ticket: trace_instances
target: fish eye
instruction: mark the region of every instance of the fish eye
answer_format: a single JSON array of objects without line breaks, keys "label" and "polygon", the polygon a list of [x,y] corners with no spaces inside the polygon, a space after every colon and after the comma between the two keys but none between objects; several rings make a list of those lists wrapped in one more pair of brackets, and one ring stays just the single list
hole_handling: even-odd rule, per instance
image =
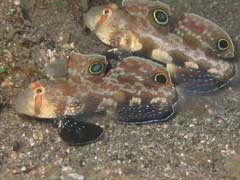
[{"label": "fish eye", "polygon": [[37,95],[40,95],[44,93],[44,89],[41,87],[40,87],[36,89],[35,92]]},{"label": "fish eye", "polygon": [[106,15],[110,13],[112,11],[108,8],[107,8],[103,10],[103,15]]},{"label": "fish eye", "polygon": [[154,20],[159,24],[161,25],[165,25],[168,24],[169,17],[167,13],[167,12],[164,11],[159,9],[155,9],[157,10],[154,10],[153,15]]},{"label": "fish eye", "polygon": [[90,74],[95,75],[97,75],[103,72],[105,68],[105,64],[104,64],[101,62],[95,62],[91,64],[88,69]]},{"label": "fish eye", "polygon": [[218,49],[223,51],[224,50],[228,49],[229,45],[227,40],[225,39],[219,39],[217,43],[217,45]]},{"label": "fish eye", "polygon": [[167,76],[165,74],[161,73],[158,73],[154,75],[154,82],[155,82],[163,84],[167,83]]}]

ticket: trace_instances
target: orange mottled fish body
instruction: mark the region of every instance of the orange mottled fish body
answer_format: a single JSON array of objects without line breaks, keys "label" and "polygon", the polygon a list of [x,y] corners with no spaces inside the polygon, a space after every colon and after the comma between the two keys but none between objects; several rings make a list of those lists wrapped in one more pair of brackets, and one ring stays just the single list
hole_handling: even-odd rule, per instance
[{"label": "orange mottled fish body", "polygon": [[[226,84],[231,80],[235,73],[235,68],[233,64],[229,62],[228,58],[234,57],[234,47],[230,36],[216,24],[195,14],[182,14],[179,18],[172,13],[169,6],[158,1],[134,0],[124,0],[121,8],[114,4],[91,8],[85,16],[85,23],[88,28],[93,31],[102,42],[113,47],[121,48],[133,52],[137,55],[153,59],[163,63],[167,64],[168,70],[178,84],[185,83],[188,90],[190,86],[195,87],[193,91],[206,92],[213,91],[218,89]],[[192,83],[195,79],[197,83]]]},{"label": "orange mottled fish body", "polygon": [[171,81],[170,75],[162,66],[151,61],[147,61],[139,57],[128,57],[119,62],[113,69],[104,56],[98,55],[85,55],[73,53],[67,61],[67,76],[64,78],[57,78],[54,80],[42,80],[34,82],[24,91],[18,97],[15,103],[15,110],[20,113],[40,118],[55,118],[63,116],[69,116],[77,114],[94,113],[105,111],[115,115],[120,122],[137,124],[162,121],[169,119],[175,112],[174,107],[177,100],[177,93],[175,88]]}]

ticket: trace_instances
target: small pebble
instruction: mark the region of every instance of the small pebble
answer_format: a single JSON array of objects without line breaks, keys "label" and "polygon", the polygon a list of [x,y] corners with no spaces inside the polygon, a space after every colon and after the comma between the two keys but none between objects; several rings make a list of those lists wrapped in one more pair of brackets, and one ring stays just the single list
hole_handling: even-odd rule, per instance
[{"label": "small pebble", "polygon": [[33,138],[35,141],[39,141],[39,142],[43,141],[43,136],[44,136],[42,131],[38,130],[36,131],[34,131],[33,134]]},{"label": "small pebble", "polygon": [[14,3],[14,5],[19,6],[21,3],[21,1],[19,0],[15,0]]},{"label": "small pebble", "polygon": [[68,176],[73,179],[76,180],[84,180],[84,176],[82,175],[80,175],[76,173],[69,173]]},{"label": "small pebble", "polygon": [[189,127],[194,127],[195,125],[194,124],[190,124]]},{"label": "small pebble", "polygon": [[26,166],[25,166],[21,167],[21,169],[22,173],[24,170],[25,172],[27,168],[26,167]]},{"label": "small pebble", "polygon": [[215,111],[211,108],[210,108],[207,110],[210,115],[214,115],[215,113]]},{"label": "small pebble", "polygon": [[11,160],[16,161],[18,160],[18,155],[14,150],[12,153],[11,152],[9,156]]}]

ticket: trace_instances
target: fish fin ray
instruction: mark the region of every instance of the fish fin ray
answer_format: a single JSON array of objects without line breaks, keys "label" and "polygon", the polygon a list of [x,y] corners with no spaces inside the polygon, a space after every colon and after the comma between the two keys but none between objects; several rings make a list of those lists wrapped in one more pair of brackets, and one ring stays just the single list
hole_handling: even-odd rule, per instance
[{"label": "fish fin ray", "polygon": [[176,72],[173,77],[173,81],[178,85],[179,85],[184,88],[187,93],[202,94],[204,94],[214,92],[222,88],[228,84],[230,80],[222,80],[218,79],[211,74],[206,71],[207,70],[202,69],[182,68],[178,68]]},{"label": "fish fin ray", "polygon": [[117,109],[117,117],[119,122],[126,124],[146,124],[162,122],[168,121],[175,113],[175,109],[173,105],[162,105],[164,106],[159,105],[155,105],[151,104],[152,105],[143,105],[123,106],[119,106]]}]

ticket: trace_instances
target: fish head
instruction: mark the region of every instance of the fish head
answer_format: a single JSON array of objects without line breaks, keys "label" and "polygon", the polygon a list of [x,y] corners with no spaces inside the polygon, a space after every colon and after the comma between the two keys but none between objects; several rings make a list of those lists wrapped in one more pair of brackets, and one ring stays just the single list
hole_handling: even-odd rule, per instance
[{"label": "fish head", "polygon": [[97,7],[93,7],[85,14],[84,18],[84,22],[87,27],[92,31],[96,31],[99,27],[99,26],[106,25],[106,23],[113,15],[118,9],[118,6],[116,4],[112,3],[108,5],[99,6]]},{"label": "fish head", "polygon": [[232,40],[229,34],[225,31],[218,25],[211,21],[198,15],[191,13],[185,13],[177,21],[173,31],[174,32],[183,39],[185,45],[187,45],[194,49],[199,48],[203,49],[207,54],[207,55],[211,55],[219,57],[225,59],[229,58],[233,58],[235,55],[235,48]]},{"label": "fish head", "polygon": [[120,8],[115,4],[112,4],[112,3],[105,6],[94,7],[89,10],[90,11],[86,13],[84,20],[85,18],[85,24],[90,30],[94,32],[99,39],[104,43],[111,46],[120,46],[122,47],[125,41],[125,39],[129,39],[128,38],[124,36],[129,36],[129,31],[131,35],[131,30],[136,28],[133,28],[134,17],[131,17],[127,12]]},{"label": "fish head", "polygon": [[66,81],[54,81],[40,80],[32,83],[22,92],[18,95],[15,101],[14,105],[14,109],[15,109],[17,113],[21,114],[38,118],[48,119],[57,118],[63,109],[66,104],[66,100],[69,95],[71,95],[72,91],[73,91],[71,86],[70,88],[65,82]]}]

